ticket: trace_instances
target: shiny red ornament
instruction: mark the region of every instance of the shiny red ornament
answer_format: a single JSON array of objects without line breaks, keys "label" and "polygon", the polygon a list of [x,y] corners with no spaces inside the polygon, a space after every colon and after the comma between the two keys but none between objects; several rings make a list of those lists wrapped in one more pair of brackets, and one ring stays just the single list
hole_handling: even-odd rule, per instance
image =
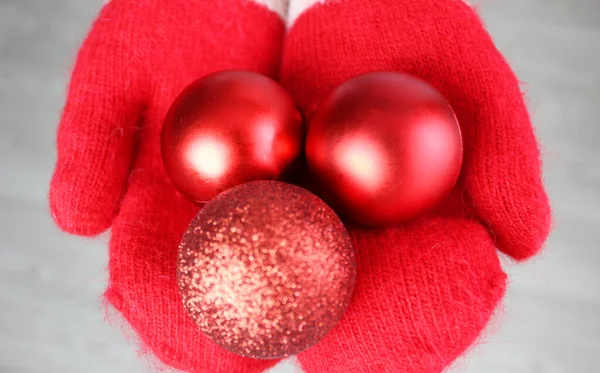
[{"label": "shiny red ornament", "polygon": [[309,166],[325,198],[329,201],[343,214],[358,223],[371,226],[383,226],[399,224],[415,218],[432,208],[446,197],[452,189],[460,173],[463,152],[460,126],[450,105],[440,92],[424,81],[408,74],[387,72],[378,72],[363,75],[345,82],[331,94],[319,108],[309,125],[306,143],[306,155]]},{"label": "shiny red ornament", "polygon": [[224,190],[247,181],[277,178],[292,165],[302,149],[305,131],[302,117],[290,96],[280,85],[268,77],[248,71],[224,71],[208,75],[194,82],[180,94],[170,108],[164,121],[161,137],[161,150],[166,171],[176,188],[193,201],[206,202]]},{"label": "shiny red ornament", "polygon": [[241,185],[221,194],[206,204],[191,223],[181,241],[178,259],[178,284],[184,306],[193,320],[206,335],[219,345],[236,354],[257,359],[274,359],[296,354],[315,344],[337,324],[347,307],[355,284],[356,259],[349,235],[337,215],[319,198],[302,188],[278,181],[255,181]]}]

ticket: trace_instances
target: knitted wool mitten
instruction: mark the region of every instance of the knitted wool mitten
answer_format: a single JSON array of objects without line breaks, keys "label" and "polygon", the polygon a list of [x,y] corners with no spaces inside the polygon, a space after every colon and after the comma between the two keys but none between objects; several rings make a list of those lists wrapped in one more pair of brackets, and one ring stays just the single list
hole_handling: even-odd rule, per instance
[{"label": "knitted wool mitten", "polygon": [[262,371],[276,362],[246,359],[227,352],[202,335],[183,308],[176,286],[176,256],[179,239],[198,209],[174,191],[164,170],[160,153],[159,138],[163,118],[176,95],[193,80],[212,72],[225,69],[244,69],[275,76],[279,65],[285,28],[280,16],[261,5],[244,0],[112,0],[102,11],[84,43],[75,66],[64,113],[58,134],[58,160],[50,191],[51,210],[58,225],[65,231],[82,235],[95,235],[112,226],[109,267],[110,275],[106,298],[133,327],[146,347],[167,364],[185,371],[208,373],[250,373]]},{"label": "knitted wool mitten", "polygon": [[477,339],[504,294],[506,277],[499,264],[496,247],[518,260],[526,259],[539,251],[549,232],[550,210],[542,182],[538,147],[517,79],[495,46],[473,9],[461,0],[349,0],[322,2],[309,7],[315,0],[292,0],[291,16],[299,15],[292,26],[285,43],[280,81],[291,93],[309,118],[324,97],[339,84],[358,74],[380,70],[408,72],[421,77],[433,84],[449,99],[461,124],[465,146],[463,175],[453,194],[446,203],[428,217],[403,227],[372,230],[350,229],[359,258],[357,284],[353,299],[343,320],[322,342],[298,356],[303,368],[310,373],[379,372],[440,373]]}]

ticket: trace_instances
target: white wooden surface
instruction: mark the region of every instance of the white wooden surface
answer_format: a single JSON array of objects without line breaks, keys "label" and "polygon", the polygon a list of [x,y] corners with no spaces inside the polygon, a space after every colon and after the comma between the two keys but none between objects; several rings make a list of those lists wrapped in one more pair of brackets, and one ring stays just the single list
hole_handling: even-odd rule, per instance
[{"label": "white wooden surface", "polygon": [[[71,237],[57,231],[49,218],[46,199],[47,187],[54,160],[54,132],[73,55],[92,18],[102,4],[102,0],[0,0],[0,373],[125,373],[150,371],[147,362],[138,359],[135,346],[117,329],[105,323],[100,298],[106,278],[106,237],[93,240]],[[480,345],[454,366],[452,371],[471,373],[591,373],[600,371],[600,149],[600,0],[479,0],[479,6],[493,36],[529,88],[530,104],[540,138],[544,144],[545,176],[555,212],[556,227],[542,256],[524,265],[505,265],[512,280],[504,308]],[[280,373],[298,371],[290,363],[273,370]]]}]

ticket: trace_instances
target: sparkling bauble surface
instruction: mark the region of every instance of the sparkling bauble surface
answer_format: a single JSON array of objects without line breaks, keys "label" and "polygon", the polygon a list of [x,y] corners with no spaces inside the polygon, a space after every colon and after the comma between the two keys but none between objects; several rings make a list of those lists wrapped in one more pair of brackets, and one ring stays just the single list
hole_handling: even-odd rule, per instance
[{"label": "sparkling bauble surface", "polygon": [[280,358],[298,353],[315,344],[335,326],[343,314],[351,297],[355,282],[356,260],[350,238],[337,215],[319,198],[302,188],[277,181],[254,181],[236,187],[221,194],[205,205],[191,223],[181,242],[178,260],[178,284],[185,308],[202,331],[215,342],[230,351],[248,357],[262,359]]},{"label": "sparkling bauble surface", "polygon": [[415,218],[429,210],[444,199],[452,189],[459,175],[462,161],[462,139],[459,125],[452,109],[440,92],[424,81],[408,74],[387,72],[378,72],[363,75],[345,82],[331,94],[319,108],[309,125],[306,145],[307,161],[322,194],[341,214],[361,224],[372,226],[383,226],[399,224]]},{"label": "sparkling bauble surface", "polygon": [[292,99],[280,85],[266,76],[246,71],[224,71],[208,75],[192,83],[176,98],[164,120],[161,138],[161,147],[165,168],[175,187],[190,199],[197,202],[206,202],[224,190],[247,181],[277,178],[292,164],[302,149],[305,131],[303,120]]}]

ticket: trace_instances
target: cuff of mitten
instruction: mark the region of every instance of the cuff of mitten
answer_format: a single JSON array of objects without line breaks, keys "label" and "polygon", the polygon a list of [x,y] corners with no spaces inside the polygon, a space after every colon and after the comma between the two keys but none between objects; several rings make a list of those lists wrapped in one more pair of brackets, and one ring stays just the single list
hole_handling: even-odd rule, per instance
[{"label": "cuff of mitten", "polygon": [[[314,5],[319,3],[323,3],[327,0],[282,0],[282,2],[286,4],[280,5],[286,8],[287,16],[287,21],[288,27],[291,27],[300,15],[308,9]],[[461,1],[471,6],[473,0],[423,0],[426,1]],[[258,2],[271,3],[277,3],[281,0],[257,0]],[[330,0],[333,1],[370,1],[368,0]],[[267,6],[272,9],[276,9],[268,5]],[[279,14],[285,14],[284,12]]]}]

